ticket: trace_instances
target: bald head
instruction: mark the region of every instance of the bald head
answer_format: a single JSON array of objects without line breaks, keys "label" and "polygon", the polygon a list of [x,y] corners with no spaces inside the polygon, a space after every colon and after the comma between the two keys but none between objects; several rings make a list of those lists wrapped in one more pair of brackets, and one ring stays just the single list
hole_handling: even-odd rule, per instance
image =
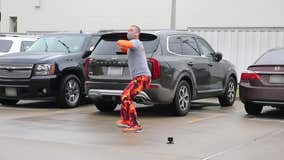
[{"label": "bald head", "polygon": [[135,28],[136,32],[140,34],[141,32],[141,30],[139,26],[135,25],[133,25],[129,26]]},{"label": "bald head", "polygon": [[140,36],[141,31],[140,27],[136,25],[131,25],[129,29],[128,28],[128,32],[127,36],[129,40],[134,39],[139,39],[139,34]]}]

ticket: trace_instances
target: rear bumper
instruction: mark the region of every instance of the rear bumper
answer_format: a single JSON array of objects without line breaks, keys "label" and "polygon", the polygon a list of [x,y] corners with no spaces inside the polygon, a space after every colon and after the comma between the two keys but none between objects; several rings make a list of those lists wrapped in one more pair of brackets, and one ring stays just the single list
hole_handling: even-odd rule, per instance
[{"label": "rear bumper", "polygon": [[[25,100],[48,99],[54,99],[58,90],[58,81],[57,76],[36,76],[38,77],[33,77],[30,79],[0,79],[0,98],[3,99]],[[6,93],[6,88],[11,88],[16,89],[16,91],[17,95],[13,96],[7,96]]]},{"label": "rear bumper", "polygon": [[[129,83],[124,83],[104,82],[100,82],[86,81],[85,84],[85,90],[88,95],[88,97],[94,100],[96,100],[101,99],[105,97],[115,97],[115,99],[120,101],[120,96],[124,89],[128,84]],[[170,90],[163,88],[161,85],[157,84],[152,84],[150,85],[154,88],[145,89],[147,90],[141,92],[137,95],[135,101],[138,103],[147,104],[167,104],[172,102],[173,98],[172,92],[170,92]]]},{"label": "rear bumper", "polygon": [[240,91],[240,100],[244,103],[249,102],[261,104],[266,105],[276,106],[280,106],[284,105],[284,87],[260,87],[252,86],[248,83],[240,83],[240,87],[239,85]]},{"label": "rear bumper", "polygon": [[[88,92],[88,97],[92,99],[100,99],[104,97],[105,96],[113,96],[120,97],[121,93],[122,95],[123,90],[110,90],[94,89],[90,89]],[[140,93],[136,95],[135,101],[138,103],[140,103],[148,105],[154,104],[153,103],[151,99],[148,95],[148,94],[142,91],[141,93],[140,91]]]}]

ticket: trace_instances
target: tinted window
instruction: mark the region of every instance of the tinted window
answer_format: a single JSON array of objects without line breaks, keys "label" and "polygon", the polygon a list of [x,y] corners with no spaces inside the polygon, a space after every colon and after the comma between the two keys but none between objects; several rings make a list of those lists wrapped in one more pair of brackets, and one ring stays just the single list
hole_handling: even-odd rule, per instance
[{"label": "tinted window", "polygon": [[199,51],[195,40],[191,37],[183,37],[181,38],[182,42],[182,51],[183,55],[199,55]]},{"label": "tinted window", "polygon": [[85,36],[77,35],[56,35],[52,36],[49,36],[41,38],[34,43],[27,51],[28,52],[62,52],[71,53],[80,52],[83,50],[83,46],[86,38]]},{"label": "tinted window", "polygon": [[177,54],[182,54],[182,47],[181,36],[172,36],[170,37],[169,38],[168,45],[169,51],[173,52]]},{"label": "tinted window", "polygon": [[9,52],[10,49],[13,43],[11,40],[0,40],[0,52]]},{"label": "tinted window", "polygon": [[199,38],[197,39],[201,52],[204,54],[202,55],[209,56],[213,53],[214,53],[214,51],[211,47],[205,40]]},{"label": "tinted window", "polygon": [[256,64],[284,64],[284,50],[273,50],[275,51],[271,51],[266,53],[256,61]]},{"label": "tinted window", "polygon": [[[121,50],[118,48],[117,43],[118,40],[126,40],[126,33],[117,33],[115,34],[111,34],[103,35],[97,46],[94,51],[94,54],[99,55],[108,55],[121,54]],[[157,36],[150,34],[141,34],[140,36],[140,40],[143,44],[145,49],[146,54],[151,54],[155,52],[158,46],[158,40]]]},{"label": "tinted window", "polygon": [[35,42],[31,41],[22,41],[21,43],[21,47],[20,51],[23,52],[30,48],[30,46]]},{"label": "tinted window", "polygon": [[89,50],[90,48],[95,46],[99,40],[100,38],[100,36],[94,36],[90,38],[88,45],[86,49]]}]

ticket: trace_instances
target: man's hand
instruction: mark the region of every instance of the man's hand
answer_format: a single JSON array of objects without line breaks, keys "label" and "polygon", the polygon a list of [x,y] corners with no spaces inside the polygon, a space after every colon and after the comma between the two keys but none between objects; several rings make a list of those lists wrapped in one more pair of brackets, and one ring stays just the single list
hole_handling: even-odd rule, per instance
[{"label": "man's hand", "polygon": [[128,48],[120,47],[119,45],[119,47],[121,51],[121,52],[126,54],[128,50]]},{"label": "man's hand", "polygon": [[117,44],[120,49],[123,53],[126,53],[128,49],[134,48],[134,44],[130,41],[126,40],[120,40],[116,42],[118,43]]}]

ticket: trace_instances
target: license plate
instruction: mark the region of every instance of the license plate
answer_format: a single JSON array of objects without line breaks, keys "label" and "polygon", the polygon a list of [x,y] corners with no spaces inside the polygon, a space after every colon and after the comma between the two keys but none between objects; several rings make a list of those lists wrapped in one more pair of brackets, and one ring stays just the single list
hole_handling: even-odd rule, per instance
[{"label": "license plate", "polygon": [[284,76],[282,75],[270,75],[269,82],[272,83],[284,83]]},{"label": "license plate", "polygon": [[5,95],[9,97],[16,97],[17,95],[17,89],[15,88],[5,88]]},{"label": "license plate", "polygon": [[123,70],[123,68],[121,67],[108,67],[108,75],[113,76],[122,76]]}]

